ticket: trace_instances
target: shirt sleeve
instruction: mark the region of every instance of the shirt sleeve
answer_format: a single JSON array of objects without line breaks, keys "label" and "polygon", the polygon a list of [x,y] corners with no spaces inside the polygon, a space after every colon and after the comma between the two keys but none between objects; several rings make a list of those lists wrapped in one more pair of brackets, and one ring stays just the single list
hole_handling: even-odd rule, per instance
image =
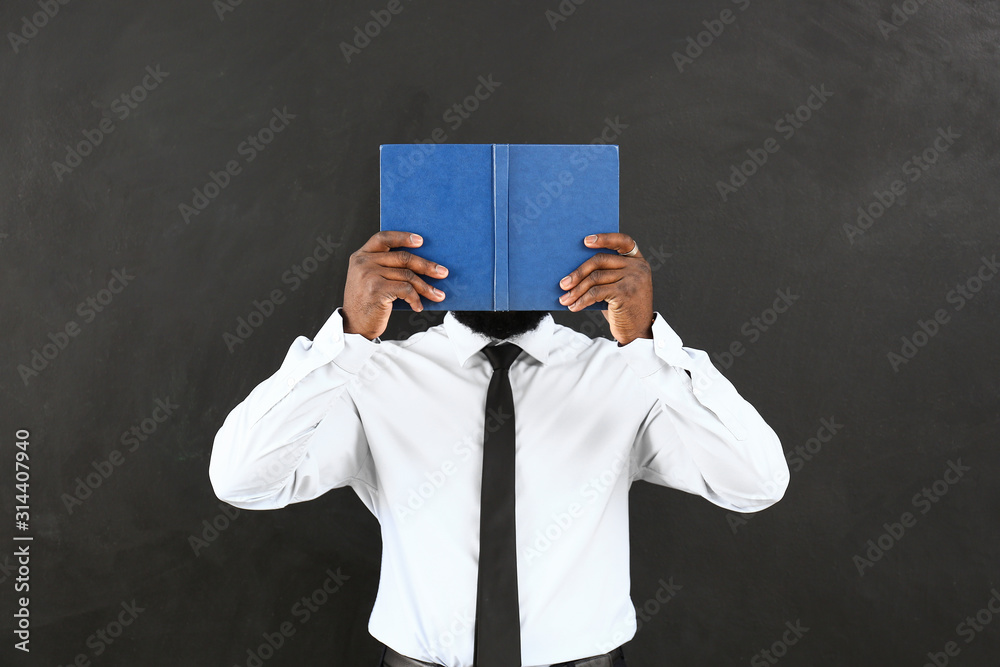
[{"label": "shirt sleeve", "polygon": [[652,327],[653,339],[636,339],[618,349],[653,398],[650,409],[638,429],[632,452],[631,468],[632,480],[643,480],[700,495],[720,507],[739,512],[755,512],[770,506],[782,498],[789,482],[789,472],[780,441],[773,430],[715,367],[706,352],[683,346],[680,338],[657,311]]},{"label": "shirt sleeve", "polygon": [[351,383],[362,381],[359,371],[382,342],[377,338],[374,342],[359,334],[344,334],[342,308],[337,308],[311,342],[305,335],[295,338],[278,371],[255,387],[246,398],[230,412],[215,437],[209,468],[209,474],[214,491],[221,500],[243,509],[277,509],[292,503],[313,499],[333,488],[351,485],[367,505],[378,490],[373,462],[359,413],[348,390]]}]

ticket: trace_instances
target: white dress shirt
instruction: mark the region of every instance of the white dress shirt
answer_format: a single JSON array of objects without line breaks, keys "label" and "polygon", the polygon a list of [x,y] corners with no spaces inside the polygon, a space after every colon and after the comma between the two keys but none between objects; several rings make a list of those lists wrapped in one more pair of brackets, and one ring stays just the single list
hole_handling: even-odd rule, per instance
[{"label": "white dress shirt", "polygon": [[[493,371],[481,348],[492,340],[471,330],[448,311],[442,323],[401,341],[370,340],[359,334],[344,334],[342,308],[337,308],[312,341],[301,335],[294,340],[278,372],[258,385],[228,416],[215,438],[209,474],[217,497],[242,509],[273,509],[316,498],[331,489],[349,485],[380,523],[383,546],[379,586],[368,628],[373,637],[409,657],[450,667],[470,667],[473,662],[484,428],[510,416],[485,414],[485,397]],[[507,339],[523,348],[509,372],[515,406],[517,571],[523,665],[542,666],[604,653],[634,637],[637,617],[630,596],[628,490],[637,479],[699,495],[727,510],[753,513],[781,499],[790,477],[779,439],[758,413],[715,368],[706,352],[686,347],[659,313],[655,314],[652,339],[637,339],[623,346],[605,337],[592,338],[556,323],[548,312],[536,330]]]}]

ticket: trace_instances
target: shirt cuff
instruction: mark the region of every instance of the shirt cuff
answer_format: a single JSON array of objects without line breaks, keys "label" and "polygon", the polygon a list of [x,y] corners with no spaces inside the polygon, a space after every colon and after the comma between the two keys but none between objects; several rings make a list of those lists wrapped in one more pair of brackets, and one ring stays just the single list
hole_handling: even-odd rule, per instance
[{"label": "shirt cuff", "polygon": [[[313,345],[326,352],[330,353],[332,362],[348,373],[356,374],[368,360],[382,342],[378,336],[374,341],[356,333],[344,333],[342,307],[338,307],[320,329],[313,341]],[[338,350],[342,342],[342,348]]]},{"label": "shirt cuff", "polygon": [[682,353],[681,347],[682,343],[680,338],[667,323],[660,313],[655,312],[652,325],[653,339],[637,338],[625,345],[618,344],[618,349],[629,365],[639,377],[645,377],[658,371],[665,365],[677,359],[677,353]]}]

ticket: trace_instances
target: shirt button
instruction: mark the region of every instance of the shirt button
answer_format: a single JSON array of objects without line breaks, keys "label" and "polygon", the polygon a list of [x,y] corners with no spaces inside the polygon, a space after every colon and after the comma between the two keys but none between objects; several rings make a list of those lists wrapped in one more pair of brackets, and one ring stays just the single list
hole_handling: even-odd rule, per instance
[{"label": "shirt button", "polygon": [[288,376],[286,382],[287,386],[291,388],[292,387],[293,387],[295,383],[295,378],[292,376]]},{"label": "shirt button", "polygon": [[656,346],[659,348],[663,348],[665,344],[663,340],[659,340],[656,342]]},{"label": "shirt button", "polygon": [[331,338],[331,341],[335,343],[340,341],[342,339],[341,338],[340,334],[332,334],[330,338]]}]

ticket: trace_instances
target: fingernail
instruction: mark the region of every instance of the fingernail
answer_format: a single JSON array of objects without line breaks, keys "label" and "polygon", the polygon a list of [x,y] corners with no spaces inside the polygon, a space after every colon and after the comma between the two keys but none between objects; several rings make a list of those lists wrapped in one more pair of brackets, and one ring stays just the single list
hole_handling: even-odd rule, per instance
[{"label": "fingernail", "polygon": [[448,270],[447,268],[441,265],[437,265],[436,270],[437,274],[443,275],[447,274]]},{"label": "fingernail", "polygon": [[443,291],[440,290],[436,288],[432,288],[434,292],[437,296],[439,296],[443,297],[444,295]]},{"label": "fingernail", "polygon": [[410,233],[410,238],[411,242],[416,243],[421,243],[423,238],[419,235]]},{"label": "fingernail", "polygon": [[568,298],[568,293],[559,297],[559,301],[560,303],[565,305],[566,301]]},{"label": "fingernail", "polygon": [[584,238],[585,243],[591,244],[595,242],[597,240],[597,236],[595,235],[590,235]]},{"label": "fingernail", "polygon": [[562,279],[561,280],[559,284],[564,287],[568,285],[570,280],[570,276],[567,276]]}]

